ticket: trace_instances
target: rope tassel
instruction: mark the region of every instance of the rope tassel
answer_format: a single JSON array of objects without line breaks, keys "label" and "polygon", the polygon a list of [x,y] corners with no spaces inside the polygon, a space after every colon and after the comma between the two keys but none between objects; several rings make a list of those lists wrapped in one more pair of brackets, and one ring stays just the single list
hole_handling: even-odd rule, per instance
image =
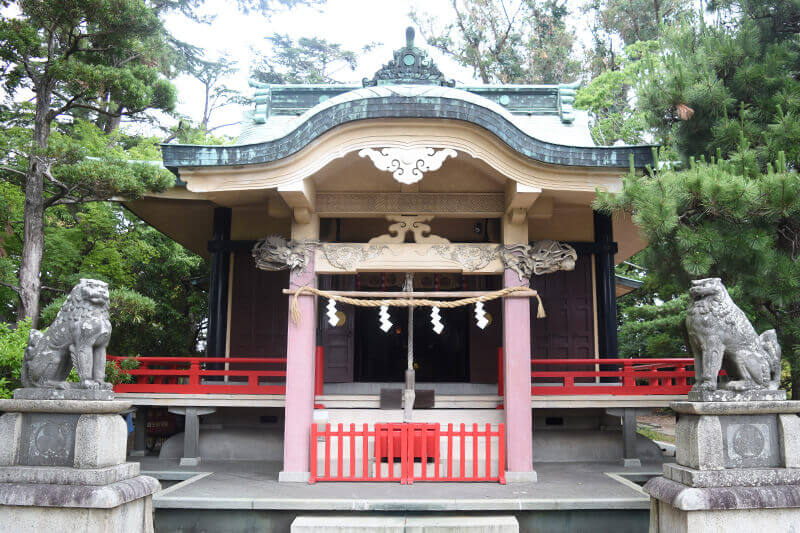
[{"label": "rope tassel", "polygon": [[298,299],[301,294],[310,294],[315,295],[351,305],[363,307],[434,307],[442,309],[450,309],[495,300],[516,293],[523,293],[536,298],[538,303],[537,318],[547,318],[540,295],[534,290],[523,286],[510,287],[487,293],[480,296],[451,300],[411,299],[404,298],[390,299],[362,299],[343,296],[309,286],[303,286],[295,291],[291,300],[290,309],[293,324],[300,324],[301,314]]}]

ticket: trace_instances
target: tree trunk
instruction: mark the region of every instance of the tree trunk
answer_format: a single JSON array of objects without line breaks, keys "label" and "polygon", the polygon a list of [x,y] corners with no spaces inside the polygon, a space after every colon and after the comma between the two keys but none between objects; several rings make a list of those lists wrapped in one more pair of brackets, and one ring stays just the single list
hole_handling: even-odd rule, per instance
[{"label": "tree trunk", "polygon": [[25,192],[23,238],[23,243],[19,279],[19,292],[20,302],[18,318],[30,317],[33,327],[38,326],[39,312],[39,302],[41,287],[40,273],[44,248],[44,211],[45,205],[43,193],[44,176],[48,163],[43,153],[47,147],[52,119],[49,113],[52,87],[50,81],[42,80],[36,94],[36,108],[34,128],[34,149],[29,158],[29,169],[26,177]]}]

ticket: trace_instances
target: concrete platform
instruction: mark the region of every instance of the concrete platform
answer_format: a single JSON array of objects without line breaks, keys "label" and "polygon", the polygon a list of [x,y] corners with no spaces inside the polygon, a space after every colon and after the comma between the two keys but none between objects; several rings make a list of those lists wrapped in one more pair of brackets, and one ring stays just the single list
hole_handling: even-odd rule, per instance
[{"label": "concrete platform", "polygon": [[140,461],[142,472],[162,479],[183,480],[155,494],[153,501],[156,514],[156,531],[198,532],[203,531],[288,531],[295,517],[313,514],[328,514],[360,516],[364,513],[383,513],[407,516],[436,514],[443,516],[516,516],[522,531],[614,531],[619,533],[646,531],[649,518],[649,497],[637,485],[662,472],[661,463],[648,463],[639,469],[625,469],[616,463],[538,463],[533,466],[539,474],[539,482],[502,485],[491,483],[436,483],[419,481],[410,486],[397,483],[277,483],[280,462],[224,461],[206,461],[197,467],[180,467],[177,460],[159,460],[155,457],[131,458]]}]

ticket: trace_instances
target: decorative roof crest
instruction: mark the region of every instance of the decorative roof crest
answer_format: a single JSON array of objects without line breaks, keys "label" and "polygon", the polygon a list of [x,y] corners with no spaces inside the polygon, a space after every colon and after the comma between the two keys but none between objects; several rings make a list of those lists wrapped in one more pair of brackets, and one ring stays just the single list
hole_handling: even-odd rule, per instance
[{"label": "decorative roof crest", "polygon": [[425,51],[414,46],[415,30],[409,26],[406,30],[406,46],[393,52],[394,58],[376,72],[372,79],[364,78],[362,83],[364,87],[381,85],[400,84],[435,85],[454,87],[456,81],[445,77]]}]

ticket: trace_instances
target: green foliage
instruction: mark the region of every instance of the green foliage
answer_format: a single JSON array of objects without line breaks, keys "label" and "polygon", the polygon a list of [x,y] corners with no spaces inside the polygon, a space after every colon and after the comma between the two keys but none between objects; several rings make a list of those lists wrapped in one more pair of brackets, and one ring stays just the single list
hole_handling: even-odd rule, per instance
[{"label": "green foliage", "polygon": [[428,43],[466,67],[473,69],[474,74],[485,83],[559,83],[573,80],[580,73],[580,63],[572,56],[575,36],[566,24],[569,13],[566,2],[558,0],[453,0],[452,5],[452,18],[443,19],[429,14],[412,11],[410,17],[420,28]]},{"label": "green foliage", "polygon": [[20,369],[30,330],[30,320],[21,320],[14,328],[0,321],[0,398],[6,399],[12,397],[13,389],[21,387],[19,379]]},{"label": "green foliage", "polygon": [[647,130],[644,115],[633,103],[634,98],[633,87],[645,69],[645,58],[658,51],[657,41],[636,42],[628,46],[618,58],[617,70],[606,70],[597,76],[587,85],[577,91],[575,103],[576,108],[589,110],[595,118],[592,128],[593,139],[597,145],[613,145],[619,142],[626,144],[641,144],[646,140]]},{"label": "green foliage", "polygon": [[253,64],[251,71],[252,80],[262,83],[286,84],[290,83],[309,84],[342,83],[341,76],[342,71],[354,72],[360,55],[372,49],[377,43],[369,43],[359,52],[344,50],[341,45],[316,37],[302,37],[296,40],[288,35],[276,33],[265,38],[271,51],[259,54]]},{"label": "green foliage", "polygon": [[106,366],[106,371],[105,380],[114,385],[121,383],[133,383],[135,380],[134,376],[126,372],[128,370],[134,370],[139,368],[140,362],[134,357],[128,357],[120,361],[112,360],[107,361]]}]

